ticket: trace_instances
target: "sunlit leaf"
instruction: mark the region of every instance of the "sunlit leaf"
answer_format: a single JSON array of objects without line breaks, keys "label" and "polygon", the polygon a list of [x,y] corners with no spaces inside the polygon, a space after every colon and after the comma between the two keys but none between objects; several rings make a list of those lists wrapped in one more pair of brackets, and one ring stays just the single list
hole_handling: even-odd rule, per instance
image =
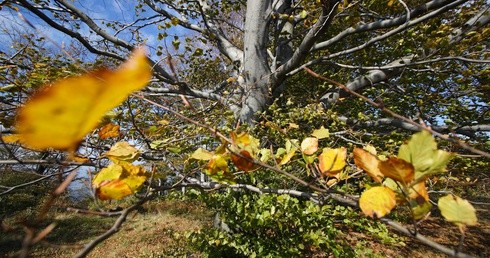
[{"label": "sunlit leaf", "polygon": [[209,161],[205,169],[205,172],[206,170],[207,174],[212,175],[217,173],[220,171],[229,172],[228,163],[228,162],[225,156],[221,155],[213,155],[211,159]]},{"label": "sunlit leaf", "polygon": [[207,165],[203,171],[209,176],[213,179],[221,183],[224,183],[235,184],[235,179],[234,174],[230,172],[228,164],[228,156],[223,155],[219,154],[216,154],[210,159]]},{"label": "sunlit leaf", "polygon": [[148,83],[151,76],[151,70],[145,54],[145,50],[138,48],[128,60],[115,71],[101,70],[76,77],[61,80],[36,92],[18,112],[17,117],[16,131],[21,135],[21,143],[35,149],[46,149],[50,148],[62,150],[75,150],[86,134],[92,131],[98,124],[103,116],[122,102],[134,91],[142,89]]},{"label": "sunlit leaf", "polygon": [[301,151],[306,155],[311,155],[315,153],[318,149],[318,138],[314,137],[308,137],[304,139],[301,144]]},{"label": "sunlit leaf", "polygon": [[298,149],[298,140],[295,139],[291,140],[287,139],[285,146],[287,148],[278,148],[275,156],[279,159],[278,165],[280,165],[280,166],[288,163],[295,154]]},{"label": "sunlit leaf", "polygon": [[373,180],[377,182],[381,182],[384,177],[384,176],[381,172],[378,167],[380,161],[376,156],[365,150],[360,148],[355,148],[353,151],[354,157],[354,161],[357,167],[358,167],[365,171]]},{"label": "sunlit leaf", "polygon": [[409,188],[409,198],[412,199],[419,200],[419,203],[423,201],[429,201],[429,197],[425,183],[425,181],[421,181]]},{"label": "sunlit leaf", "polygon": [[395,193],[389,188],[382,186],[377,186],[369,189],[363,192],[359,200],[359,204],[362,211],[365,215],[375,218],[380,218],[384,216],[390,212],[396,205]]},{"label": "sunlit leaf", "polygon": [[96,194],[98,199],[103,200],[120,200],[127,196],[132,194],[133,192],[131,188],[123,181],[118,179],[113,179],[115,180],[105,182],[97,188],[96,189]]},{"label": "sunlit leaf", "polygon": [[261,148],[263,149],[260,149],[259,153],[260,157],[260,161],[262,162],[266,162],[271,158],[272,154],[271,150],[269,149]]},{"label": "sunlit leaf", "polygon": [[312,134],[310,134],[318,139],[322,139],[330,137],[329,136],[329,130],[325,128],[323,126],[319,129],[314,130]]},{"label": "sunlit leaf", "polygon": [[346,165],[347,150],[343,147],[334,149],[330,148],[324,148],[322,154],[318,155],[319,162],[319,166],[321,173],[327,176],[333,176],[342,171]]},{"label": "sunlit leaf", "polygon": [[127,142],[117,142],[111,147],[109,151],[104,154],[104,156],[108,157],[111,161],[116,162],[123,161],[130,162],[134,161],[138,158],[140,153],[137,149],[132,146]]},{"label": "sunlit leaf", "polygon": [[200,148],[193,152],[193,153],[190,157],[190,158],[198,160],[205,160],[207,161],[212,159],[214,154],[213,153],[201,148]]},{"label": "sunlit leaf", "polygon": [[110,164],[108,167],[101,169],[101,171],[96,175],[92,181],[92,185],[96,188],[97,188],[104,184],[104,182],[109,182],[113,180],[118,179],[120,178],[123,172],[123,167],[119,165],[115,164]]},{"label": "sunlit leaf", "polygon": [[414,169],[412,165],[404,160],[395,157],[391,157],[384,161],[380,161],[378,167],[379,170],[383,175],[401,183],[406,184],[410,183],[414,177]]},{"label": "sunlit leaf", "polygon": [[115,200],[119,200],[138,191],[146,180],[148,176],[146,172],[142,166],[136,166],[130,163],[123,161],[117,164],[114,163],[103,169],[95,176],[92,182],[92,186],[96,189],[96,194],[99,199],[103,200],[107,200],[111,199]]},{"label": "sunlit leaf", "polygon": [[101,139],[115,138],[120,136],[120,126],[112,123],[108,123],[99,130],[98,134]]},{"label": "sunlit leaf", "polygon": [[477,221],[476,212],[473,206],[466,200],[460,198],[460,197],[451,194],[440,198],[438,202],[438,207],[441,213],[446,220],[456,224],[460,229],[460,230],[464,230],[466,225],[476,225]]},{"label": "sunlit leaf", "polygon": [[415,178],[425,177],[437,173],[446,171],[446,166],[452,157],[452,153],[437,149],[437,144],[433,136],[428,131],[421,131],[421,132],[414,134],[408,142],[400,147],[398,155],[398,158],[402,159],[412,164],[415,170]]}]

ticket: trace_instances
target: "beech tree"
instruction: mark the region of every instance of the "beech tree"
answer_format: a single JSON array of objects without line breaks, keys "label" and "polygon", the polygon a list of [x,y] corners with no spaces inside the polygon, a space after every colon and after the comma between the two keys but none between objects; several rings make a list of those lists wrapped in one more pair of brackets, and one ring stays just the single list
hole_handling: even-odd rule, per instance
[{"label": "beech tree", "polygon": [[[188,187],[211,189],[243,189],[261,194],[272,193],[304,197],[321,206],[326,195],[343,205],[361,208],[365,215],[376,218],[384,217],[397,205],[403,205],[394,197],[396,193],[405,197],[415,220],[423,219],[431,208],[425,181],[446,170],[451,155],[441,149],[458,154],[460,160],[469,155],[488,162],[488,132],[490,128],[488,100],[489,92],[488,44],[490,7],[486,1],[450,0],[416,1],[343,1],[335,0],[295,1],[289,0],[197,1],[102,1],[93,7],[78,1],[55,0],[49,1],[1,1],[1,8],[16,16],[34,33],[40,32],[39,26],[47,26],[71,38],[69,49],[59,45],[59,55],[52,55],[28,34],[7,52],[1,52],[3,134],[20,133],[20,138],[4,136],[3,165],[19,164],[45,173],[41,164],[84,165],[102,169],[93,181],[98,199],[119,199],[138,192],[145,182],[160,190]],[[30,104],[20,111],[15,111],[32,93],[53,80],[67,77],[84,73],[77,79],[63,81],[50,88],[61,95],[63,84],[83,84],[99,87],[93,80],[100,77],[109,85],[95,95],[86,96],[84,102],[95,104],[89,106],[74,106],[73,110],[88,109],[91,114],[82,121],[74,120],[76,130],[65,138],[61,135],[56,143],[26,136],[31,129],[18,121],[31,121],[40,116],[32,110],[43,110],[47,104],[34,95]],[[439,204],[446,219],[457,224],[463,233],[466,225],[474,225],[477,219],[447,215],[447,209],[470,209],[463,199],[447,197]],[[178,179],[169,187],[147,183],[155,176],[140,165],[129,165],[141,156],[142,160]],[[341,190],[336,188],[340,181],[355,178],[360,170],[367,172],[369,183],[375,185],[360,196],[363,189]],[[392,227],[450,255],[463,255],[415,234],[390,219],[382,218]],[[145,58],[151,68],[151,79],[147,78],[140,50],[143,45],[150,49]],[[373,208],[366,203],[370,196],[384,196],[389,200]],[[92,66],[119,67],[113,72],[85,73]],[[293,183],[268,181],[265,171],[287,178]],[[70,158],[80,154],[81,147],[87,160],[63,160],[67,155],[52,150],[68,151]],[[91,242],[79,255],[84,255],[115,230]],[[106,15],[94,14],[93,8],[117,6]],[[149,199],[148,195],[122,212],[124,216]],[[386,156],[399,154],[386,160],[366,143],[371,143]],[[139,96],[131,96],[123,105],[117,106],[135,90],[142,90]],[[203,172],[215,181],[205,182],[195,171]],[[106,187],[111,180],[126,188]],[[108,157],[104,164],[94,164],[98,157]],[[79,86],[80,97],[85,95],[88,86]],[[139,152],[122,139],[141,146]],[[19,145],[24,145],[40,152],[22,149]],[[442,139],[438,147],[432,135]],[[85,136],[97,128],[98,135]],[[119,66],[131,53],[135,56]],[[4,195],[17,188],[7,187]],[[63,127],[59,134],[72,131]],[[330,137],[337,137],[331,142],[324,142]]]}]

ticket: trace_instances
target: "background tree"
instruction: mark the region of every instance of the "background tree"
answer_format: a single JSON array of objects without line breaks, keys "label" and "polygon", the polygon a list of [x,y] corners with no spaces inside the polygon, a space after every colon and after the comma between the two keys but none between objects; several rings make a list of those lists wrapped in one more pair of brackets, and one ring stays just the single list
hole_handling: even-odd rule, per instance
[{"label": "background tree", "polygon": [[[441,144],[446,148],[462,155],[474,154],[488,157],[485,143],[488,139],[488,43],[490,8],[485,1],[303,1],[273,0],[225,1],[103,1],[94,6],[64,0],[44,1],[2,1],[4,12],[19,13],[37,27],[46,25],[72,38],[70,48],[62,47],[63,53],[57,56],[47,51],[29,34],[12,49],[2,46],[2,131],[11,132],[15,108],[40,86],[54,79],[80,73],[92,66],[114,66],[139,45],[144,44],[151,50],[149,60],[152,66],[153,78],[143,92],[145,98],[153,103],[136,98],[130,98],[106,117],[102,124],[116,123],[124,133],[112,139],[102,139],[96,134],[88,135],[81,147],[88,157],[101,157],[117,141],[130,139],[143,149],[142,158],[152,164],[160,174],[179,181],[183,176],[191,181],[178,186],[198,184],[193,180],[203,169],[187,159],[198,148],[215,149],[221,144],[215,138],[216,131],[229,133],[237,127],[236,121],[251,128],[263,147],[277,149],[287,145],[287,139],[302,139],[323,125],[332,133],[332,141],[323,145],[333,148],[364,145],[369,142],[389,153],[394,153],[412,131],[427,129],[447,140]],[[272,176],[265,170],[249,175],[238,173],[240,181],[250,185],[310,191],[301,181],[283,180],[282,176]],[[36,162],[60,162],[65,158],[62,153],[38,153],[19,149],[19,154],[10,147],[5,149],[5,161],[37,155]],[[282,169],[290,175],[320,186],[327,183],[307,175],[304,162],[297,158]],[[95,9],[116,5],[115,11],[105,16],[96,15]],[[357,194],[364,185],[340,185],[348,193]],[[486,166],[474,160],[465,160],[470,170]],[[352,96],[352,92],[362,93],[373,103]],[[100,168],[108,164],[101,162],[93,166]]]}]

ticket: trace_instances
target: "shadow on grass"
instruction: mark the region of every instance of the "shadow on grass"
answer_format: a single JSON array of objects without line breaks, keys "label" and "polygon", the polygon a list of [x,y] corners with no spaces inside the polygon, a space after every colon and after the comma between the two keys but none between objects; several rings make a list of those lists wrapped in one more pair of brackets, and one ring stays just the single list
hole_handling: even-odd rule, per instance
[{"label": "shadow on grass", "polygon": [[[75,214],[69,214],[50,222],[55,222],[56,226],[54,230],[48,234],[45,240],[48,243],[57,246],[71,246],[82,245],[108,230],[117,218],[109,218],[92,216]],[[4,257],[13,255],[22,248],[22,240],[24,239],[25,233],[20,226],[8,232],[1,232],[0,237],[0,257]],[[45,246],[38,246],[34,249],[44,249],[49,252]],[[46,227],[49,223],[42,223],[45,224],[37,229],[41,230]]]}]

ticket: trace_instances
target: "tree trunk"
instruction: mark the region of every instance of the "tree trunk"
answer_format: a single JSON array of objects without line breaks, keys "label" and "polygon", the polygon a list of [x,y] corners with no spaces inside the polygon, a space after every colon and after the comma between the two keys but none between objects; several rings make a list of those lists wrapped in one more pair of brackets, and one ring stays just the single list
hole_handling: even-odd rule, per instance
[{"label": "tree trunk", "polygon": [[246,14],[244,40],[244,55],[241,75],[243,79],[241,83],[244,94],[241,102],[242,106],[238,113],[238,117],[241,122],[250,124],[254,121],[256,114],[265,108],[270,97],[270,92],[269,88],[271,85],[270,76],[271,72],[269,64],[267,52],[268,34],[268,27],[271,16],[271,0],[248,0]]}]

